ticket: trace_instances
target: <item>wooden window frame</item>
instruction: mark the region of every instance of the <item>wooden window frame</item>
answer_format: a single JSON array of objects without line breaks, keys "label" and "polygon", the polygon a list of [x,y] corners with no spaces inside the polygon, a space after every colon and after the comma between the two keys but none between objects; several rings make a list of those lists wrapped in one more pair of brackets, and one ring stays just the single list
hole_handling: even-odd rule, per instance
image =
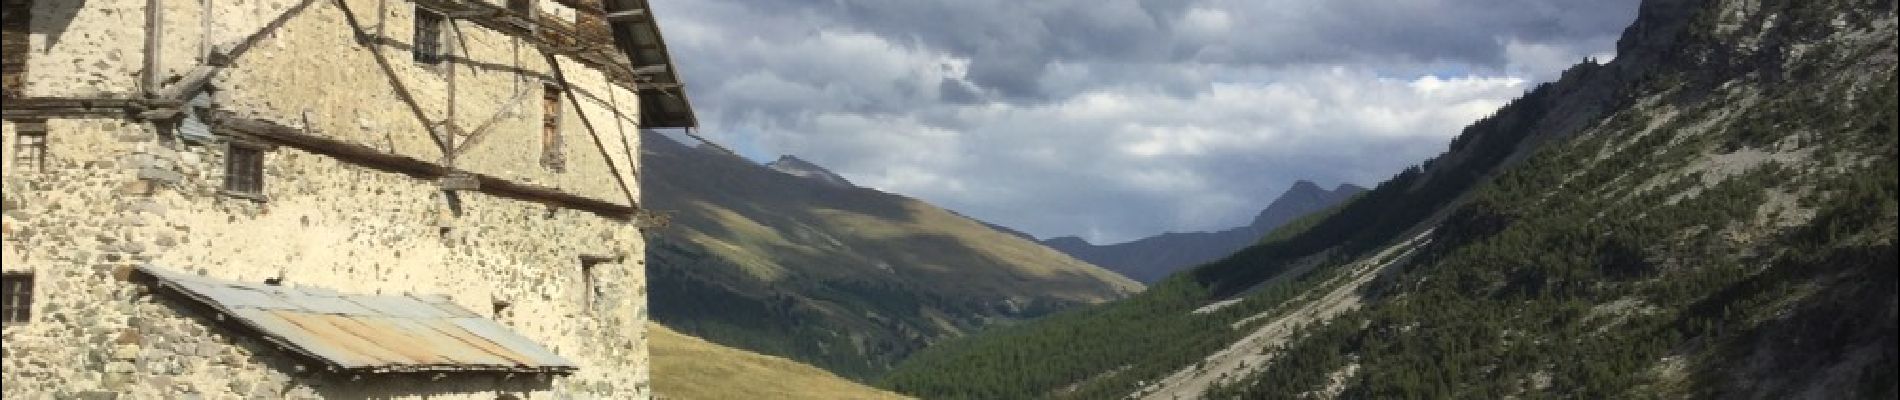
[{"label": "wooden window frame", "polygon": [[264,145],[235,141],[227,143],[222,191],[226,194],[261,201],[265,200],[265,176],[264,171],[265,155],[270,149]]},{"label": "wooden window frame", "polygon": [[444,59],[444,50],[443,32],[447,19],[444,14],[419,6],[415,10],[415,15],[413,27],[414,33],[412,40],[412,59],[418,63],[432,66],[441,64]]},{"label": "wooden window frame", "polygon": [[31,173],[40,173],[46,170],[48,130],[44,120],[22,120],[14,121],[16,134],[12,157],[12,168],[16,171]]},{"label": "wooden window frame", "polygon": [[27,324],[33,322],[33,312],[35,277],[33,273],[27,272],[7,272],[0,275],[0,292],[4,292],[0,297],[0,312],[0,323],[7,327]]},{"label": "wooden window frame", "polygon": [[543,112],[541,124],[542,134],[542,149],[541,164],[548,169],[557,172],[564,172],[566,164],[565,149],[565,141],[561,131],[564,127],[565,111],[568,106],[566,96],[567,88],[555,83],[543,83]]},{"label": "wooden window frame", "polygon": [[591,313],[596,310],[600,294],[598,288],[599,283],[594,273],[596,263],[583,262],[581,270],[583,287],[581,288],[583,292],[582,301],[584,309]]},{"label": "wooden window frame", "polygon": [[620,255],[596,255],[584,254],[579,257],[582,288],[582,306],[590,313],[597,311],[600,301],[606,297],[606,291],[601,287],[601,283],[596,274],[596,269],[602,264],[615,264],[624,262],[625,257]]}]

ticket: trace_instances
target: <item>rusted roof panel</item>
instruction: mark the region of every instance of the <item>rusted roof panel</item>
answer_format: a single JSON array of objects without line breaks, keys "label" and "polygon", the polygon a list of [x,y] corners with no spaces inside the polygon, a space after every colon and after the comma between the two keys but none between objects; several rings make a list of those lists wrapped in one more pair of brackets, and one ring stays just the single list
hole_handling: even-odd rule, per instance
[{"label": "rusted roof panel", "polygon": [[225,281],[176,272],[149,264],[138,267],[140,272],[153,278],[155,284],[230,316],[270,342],[285,349],[318,360],[338,370],[361,372],[485,371],[569,373],[578,367],[572,362],[497,323],[479,316],[439,295],[352,295],[321,288],[303,288]]},{"label": "rusted roof panel", "polygon": [[483,339],[513,351],[516,357],[525,357],[529,362],[538,364],[543,363],[559,362],[565,359],[539,346],[528,346],[533,344],[527,339],[515,334],[504,327],[494,324],[483,318],[454,318],[447,320],[467,332],[477,335]]}]

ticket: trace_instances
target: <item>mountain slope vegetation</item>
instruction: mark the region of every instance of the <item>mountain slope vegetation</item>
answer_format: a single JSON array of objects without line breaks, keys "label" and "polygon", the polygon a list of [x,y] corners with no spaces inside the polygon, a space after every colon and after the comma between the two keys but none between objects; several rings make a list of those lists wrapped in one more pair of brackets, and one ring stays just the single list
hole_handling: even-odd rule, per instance
[{"label": "mountain slope vegetation", "polygon": [[1442,156],[1405,171],[1324,216],[1286,225],[1259,244],[1163,281],[1134,298],[947,343],[918,354],[883,379],[886,388],[930,398],[1092,398],[1193,395],[1221,398],[1465,398],[1546,397],[1893,398],[1896,385],[1896,260],[1896,166],[1895,1],[1842,0],[1646,0],[1618,45],[1618,57],[1607,65],[1586,61],[1466,129]]},{"label": "mountain slope vegetation", "polygon": [[[913,199],[817,178],[830,172],[792,175],[713,149],[689,147],[659,135],[648,135],[643,147],[645,206],[670,215],[671,225],[648,238],[649,298],[653,318],[682,332],[741,349],[791,358],[859,380],[876,375],[918,348],[999,322],[1027,319],[1070,308],[1121,298],[1143,289],[1139,283],[1049,249],[1034,242]],[[811,172],[816,166],[803,165],[799,172]]]}]

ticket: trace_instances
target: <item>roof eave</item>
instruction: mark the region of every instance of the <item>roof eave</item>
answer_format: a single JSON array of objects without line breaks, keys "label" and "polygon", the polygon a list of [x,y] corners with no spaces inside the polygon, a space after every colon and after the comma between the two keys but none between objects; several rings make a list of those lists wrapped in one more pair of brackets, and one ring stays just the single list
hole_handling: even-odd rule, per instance
[{"label": "roof eave", "polygon": [[[607,14],[635,10],[645,10],[643,14],[620,21],[608,20],[609,24],[614,28],[616,47],[625,53],[635,68],[657,65],[663,65],[665,70],[655,75],[653,81],[663,87],[638,89],[642,102],[653,101],[677,101],[680,111],[663,115],[651,115],[650,110],[656,110],[661,107],[642,104],[642,128],[697,128],[697,120],[676,65],[672,61],[669,49],[648,0],[610,0],[603,3]],[[653,51],[657,57],[643,57],[638,44],[633,42],[632,36],[644,32],[654,37]]]}]

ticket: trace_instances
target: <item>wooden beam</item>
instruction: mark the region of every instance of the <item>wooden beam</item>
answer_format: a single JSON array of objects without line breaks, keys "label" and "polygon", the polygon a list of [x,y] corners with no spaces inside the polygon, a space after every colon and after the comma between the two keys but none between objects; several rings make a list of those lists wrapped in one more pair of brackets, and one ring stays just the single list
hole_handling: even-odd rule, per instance
[{"label": "wooden beam", "polygon": [[146,94],[153,94],[160,90],[159,78],[160,56],[162,51],[163,19],[162,21],[161,0],[148,0],[146,5],[145,14],[146,19],[144,53],[144,70],[142,74],[143,89]]},{"label": "wooden beam", "polygon": [[[543,14],[521,15],[508,11],[503,7],[480,2],[445,0],[413,0],[416,5],[443,13],[461,13],[457,15],[474,15],[464,19],[477,25],[505,34],[521,38],[545,50],[569,57],[583,64],[606,73],[613,82],[632,89],[634,80],[625,71],[625,63],[614,58],[619,52],[613,43],[594,41],[581,34],[577,28],[564,21]],[[492,15],[473,11],[493,11]],[[603,14],[603,10],[594,10],[593,14]]]},{"label": "wooden beam", "polygon": [[8,99],[0,105],[0,116],[8,118],[107,117],[126,117],[137,116],[149,110],[174,109],[182,105],[178,102],[162,100],[110,98],[68,98],[31,97]]},{"label": "wooden beam", "polygon": [[627,254],[616,251],[617,252],[604,254],[590,253],[579,254],[578,257],[583,264],[616,263],[624,262]]},{"label": "wooden beam", "polygon": [[573,9],[579,12],[597,15],[601,14],[605,12],[601,7],[600,2],[596,1],[591,2],[576,0],[554,0],[555,2]]},{"label": "wooden beam", "polygon": [[611,12],[606,15],[606,19],[611,22],[624,22],[638,19],[646,15],[646,9],[631,9]]},{"label": "wooden beam", "polygon": [[[575,106],[577,111],[576,115],[583,125],[589,136],[595,144],[603,161],[630,204],[637,204],[638,200],[634,189],[620,171],[598,131],[585,111],[578,109],[582,103],[573,89],[564,91],[569,102]],[[560,65],[551,54],[544,54],[557,81],[564,85],[570,85],[565,73]],[[630,163],[638,163],[638,159],[629,160]]]},{"label": "wooden beam", "polygon": [[666,73],[669,69],[667,65],[662,64],[660,65],[649,65],[631,68],[630,73],[637,75],[649,75]]},{"label": "wooden beam", "polygon": [[490,17],[497,16],[506,11],[502,10],[465,10],[463,11],[447,12],[442,14],[446,17],[452,19],[469,19],[483,17]]},{"label": "wooden beam", "polygon": [[201,90],[222,67],[212,65],[201,65],[189,71],[178,81],[157,91],[155,98],[172,101],[181,101]]},{"label": "wooden beam", "polygon": [[658,90],[662,91],[682,88],[683,85],[676,83],[637,83],[637,88],[642,91],[649,90]]},{"label": "wooden beam", "polygon": [[621,204],[566,192],[556,188],[516,181],[481,173],[457,170],[432,162],[408,156],[390,153],[368,146],[322,136],[268,121],[233,117],[229,112],[215,112],[210,121],[216,129],[250,136],[308,152],[328,156],[340,161],[432,181],[453,175],[458,184],[467,184],[472,177],[476,191],[500,197],[586,211],[612,219],[626,221],[632,220],[640,210],[637,204]]},{"label": "wooden beam", "polygon": [[491,116],[483,122],[472,132],[467,135],[463,142],[456,146],[446,158],[445,163],[453,166],[456,159],[476,147],[489,133],[494,131],[494,127],[504,118],[511,117],[518,114],[521,104],[528,98],[528,94],[532,91],[524,88],[517,92],[513,99],[511,99],[505,109]]}]

